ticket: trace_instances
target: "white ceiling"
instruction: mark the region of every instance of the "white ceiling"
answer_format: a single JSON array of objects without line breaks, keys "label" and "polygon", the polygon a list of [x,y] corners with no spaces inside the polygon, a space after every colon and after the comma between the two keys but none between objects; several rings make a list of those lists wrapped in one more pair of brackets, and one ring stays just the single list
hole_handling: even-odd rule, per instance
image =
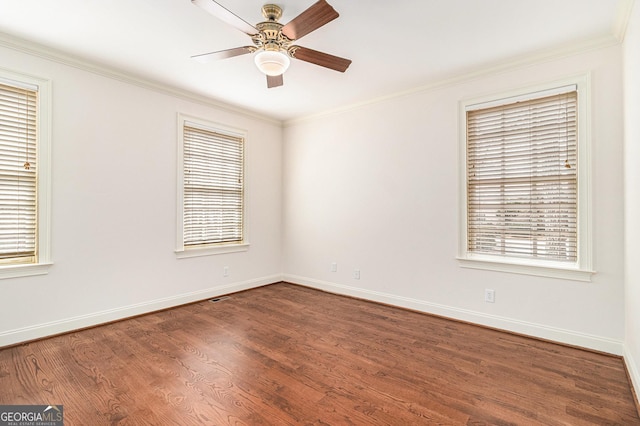
[{"label": "white ceiling", "polygon": [[[576,46],[581,47],[619,42],[633,0],[428,0],[368,1],[327,0],[340,13],[340,17],[299,40],[296,44],[354,60],[345,74],[295,60],[284,76],[284,86],[267,90],[265,77],[257,70],[250,54],[203,65],[189,58],[193,55],[252,44],[248,36],[222,22],[187,0],[0,0],[0,32],[133,75],[202,95],[281,120],[288,120],[354,104],[433,84],[449,78],[533,55],[538,56]],[[260,8],[268,0],[217,1],[252,25],[262,20]],[[282,0],[277,2],[284,10],[281,22],[286,24],[316,0]]]}]

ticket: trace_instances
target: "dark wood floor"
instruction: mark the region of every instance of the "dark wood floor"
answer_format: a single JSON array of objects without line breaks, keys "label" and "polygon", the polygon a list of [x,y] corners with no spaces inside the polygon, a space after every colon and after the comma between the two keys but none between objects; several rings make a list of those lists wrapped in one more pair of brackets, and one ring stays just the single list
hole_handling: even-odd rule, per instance
[{"label": "dark wood floor", "polygon": [[206,301],[74,333],[0,350],[0,404],[63,404],[66,425],[272,425],[308,424],[327,425],[506,424],[531,425],[638,425],[640,421],[621,359],[331,294],[283,283],[239,293],[217,303]]}]

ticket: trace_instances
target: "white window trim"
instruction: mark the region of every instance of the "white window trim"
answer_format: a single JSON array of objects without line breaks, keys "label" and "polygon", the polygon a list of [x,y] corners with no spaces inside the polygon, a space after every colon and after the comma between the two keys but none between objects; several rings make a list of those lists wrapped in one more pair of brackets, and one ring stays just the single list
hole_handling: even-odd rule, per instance
[{"label": "white window trim", "polygon": [[[592,262],[592,214],[591,191],[592,185],[591,122],[591,92],[590,77],[588,73],[539,85],[471,99],[463,99],[459,103],[459,235],[457,259],[461,267],[522,274],[581,281],[591,281],[591,277],[594,272]],[[466,158],[466,111],[481,104],[494,106],[512,102],[520,98],[526,98],[568,85],[577,85],[578,95],[578,231],[578,260],[571,263],[544,261],[532,259],[518,259],[472,253],[467,250],[467,187]]]},{"label": "white window trim", "polygon": [[[249,233],[247,215],[247,204],[248,194],[246,169],[247,159],[247,131],[234,128],[189,115],[178,113],[177,126],[177,201],[176,205],[177,209],[176,245],[175,254],[178,259],[248,251],[250,246],[248,237]],[[195,247],[184,247],[184,226],[183,217],[184,195],[184,127],[187,122],[203,128],[218,132],[240,137],[244,139],[245,143],[244,150],[244,189],[243,212],[243,242],[237,243],[204,245]]]},{"label": "white window trim", "polygon": [[37,263],[25,264],[4,265],[0,266],[0,279],[4,279],[47,274],[52,264],[51,257],[51,113],[52,109],[51,86],[51,80],[14,72],[0,68],[0,80],[10,85],[37,87],[38,91],[37,106],[38,115],[37,122],[37,150],[38,180],[37,193],[38,215],[37,225],[38,229],[37,254]]}]

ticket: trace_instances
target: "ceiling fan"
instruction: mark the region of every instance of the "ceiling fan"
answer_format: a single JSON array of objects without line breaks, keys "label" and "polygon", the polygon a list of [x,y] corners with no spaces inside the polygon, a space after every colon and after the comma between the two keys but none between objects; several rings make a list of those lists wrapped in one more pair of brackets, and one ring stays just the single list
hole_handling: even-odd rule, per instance
[{"label": "ceiling fan", "polygon": [[234,14],[214,0],[192,0],[192,3],[200,7],[214,16],[245,33],[251,37],[253,45],[240,47],[193,56],[192,58],[201,62],[210,62],[256,52],[255,59],[256,66],[267,76],[267,88],[283,86],[283,74],[291,63],[289,58],[293,58],[338,71],[343,73],[353,61],[293,44],[293,42],[337,18],[339,14],[324,0],[318,1],[285,25],[278,22],[282,15],[282,8],[273,4],[267,4],[262,7],[262,14],[266,20],[253,26]]}]

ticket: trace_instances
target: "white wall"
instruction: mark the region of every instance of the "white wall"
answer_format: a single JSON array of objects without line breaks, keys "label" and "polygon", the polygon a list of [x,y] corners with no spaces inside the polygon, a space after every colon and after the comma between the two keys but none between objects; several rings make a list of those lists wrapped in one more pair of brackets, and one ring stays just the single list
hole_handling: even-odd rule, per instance
[{"label": "white wall", "polygon": [[[617,46],[459,81],[319,117],[286,123],[284,153],[284,268],[287,280],[331,291],[358,296],[613,353],[622,354],[624,331],[622,117],[621,48]],[[552,81],[584,72],[591,72],[592,102],[594,265],[598,272],[590,283],[460,268],[456,262],[458,211],[458,100]],[[495,289],[496,302],[492,305],[483,301],[485,287]],[[330,262],[337,262],[338,272],[330,272]],[[362,272],[359,280],[353,278],[354,268]]]},{"label": "white wall", "polygon": [[625,360],[636,391],[636,395],[640,395],[640,272],[638,262],[640,255],[640,193],[639,185],[640,181],[640,130],[638,126],[638,117],[640,117],[640,53],[640,5],[636,2],[630,19],[624,44],[625,130],[625,243],[626,309]]},{"label": "white wall", "polygon": [[[0,46],[2,68],[51,79],[53,94],[52,145],[52,256],[54,264],[48,275],[0,280],[0,346],[242,289],[278,281],[281,277],[281,192],[282,124],[225,109],[123,80],[111,78],[54,60]],[[248,226],[251,246],[249,252],[177,260],[173,252],[176,247],[176,152],[178,111],[248,131],[247,150]],[[230,277],[223,277],[223,266],[229,266]]]}]

